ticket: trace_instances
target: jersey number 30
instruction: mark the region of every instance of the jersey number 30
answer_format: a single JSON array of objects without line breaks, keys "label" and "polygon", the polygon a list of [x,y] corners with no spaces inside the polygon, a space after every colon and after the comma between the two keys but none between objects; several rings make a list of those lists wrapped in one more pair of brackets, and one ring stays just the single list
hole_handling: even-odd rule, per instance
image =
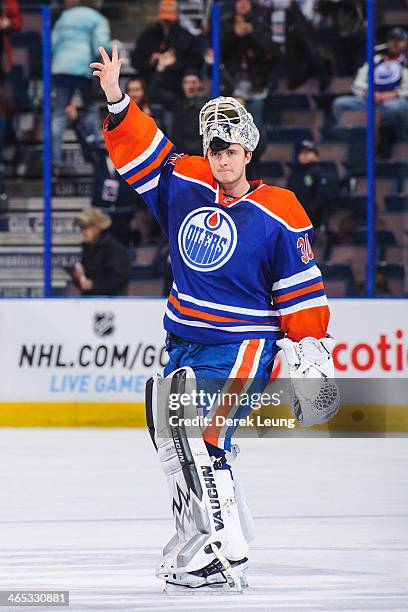
[{"label": "jersey number 30", "polygon": [[309,238],[307,232],[304,239],[303,237],[298,238],[297,243],[297,248],[301,250],[302,255],[301,259],[304,264],[306,264],[311,260],[315,257],[314,256],[310,243]]}]

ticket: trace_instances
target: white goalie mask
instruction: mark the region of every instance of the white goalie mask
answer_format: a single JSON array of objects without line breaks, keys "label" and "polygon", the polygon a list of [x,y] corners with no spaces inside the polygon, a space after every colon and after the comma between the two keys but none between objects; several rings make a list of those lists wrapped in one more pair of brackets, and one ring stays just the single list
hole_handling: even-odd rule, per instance
[{"label": "white goalie mask", "polygon": [[242,145],[246,151],[254,151],[259,141],[259,132],[254,122],[252,115],[234,98],[221,96],[206,103],[201,110],[199,118],[200,134],[203,138],[203,149],[204,157],[206,157],[211,141],[215,138],[219,138],[229,143]]}]

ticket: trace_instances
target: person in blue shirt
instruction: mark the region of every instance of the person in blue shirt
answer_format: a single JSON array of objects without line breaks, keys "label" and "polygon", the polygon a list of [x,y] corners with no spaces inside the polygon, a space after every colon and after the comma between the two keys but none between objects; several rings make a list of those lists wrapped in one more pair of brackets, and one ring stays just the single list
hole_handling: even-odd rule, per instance
[{"label": "person in blue shirt", "polygon": [[70,103],[75,93],[80,93],[85,113],[83,118],[88,134],[93,134],[97,140],[100,135],[100,124],[93,86],[92,77],[89,65],[98,55],[98,47],[102,45],[111,48],[109,22],[96,10],[87,6],[80,0],[66,0],[65,9],[56,22],[52,30],[52,61],[51,68],[53,84],[53,114],[52,119],[53,161],[55,166],[59,166],[63,163],[62,152],[62,145],[64,132],[70,122],[66,113],[66,108]]}]

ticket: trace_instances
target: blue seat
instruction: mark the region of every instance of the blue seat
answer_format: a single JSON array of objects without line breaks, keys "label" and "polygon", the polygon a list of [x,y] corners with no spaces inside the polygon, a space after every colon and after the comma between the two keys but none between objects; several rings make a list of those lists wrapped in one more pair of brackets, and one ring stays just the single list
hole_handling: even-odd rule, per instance
[{"label": "blue seat", "polygon": [[155,279],[160,277],[156,266],[151,265],[145,266],[132,265],[130,268],[129,280],[133,281],[149,279]]},{"label": "blue seat", "polygon": [[337,196],[333,201],[334,208],[336,211],[343,210],[347,210],[352,211],[358,213],[360,217],[365,215],[366,208],[367,204],[367,197],[364,195],[346,195]]},{"label": "blue seat", "polygon": [[380,274],[385,278],[385,293],[382,295],[403,296],[404,294],[404,288],[405,272],[403,264],[387,263],[380,262],[382,263],[377,264],[376,269],[377,276]]},{"label": "blue seat", "polygon": [[306,128],[289,127],[273,126],[275,127],[268,126],[268,143],[291,143],[295,144],[302,140],[313,140],[312,131]]},{"label": "blue seat", "polygon": [[13,103],[16,109],[20,111],[27,111],[32,109],[32,101],[28,93],[28,82],[24,75],[23,67],[19,65],[14,65],[6,77],[11,86],[13,99]]},{"label": "blue seat", "polygon": [[278,161],[264,161],[260,163],[261,175],[263,177],[284,177],[284,171],[282,163]]},{"label": "blue seat", "polygon": [[327,262],[323,264],[318,264],[322,274],[323,281],[329,283],[332,281],[343,281],[346,286],[346,295],[353,295],[355,291],[354,281],[354,277],[352,269],[350,265],[346,263],[335,263]]},{"label": "blue seat", "polygon": [[404,267],[402,264],[390,263],[382,263],[377,266],[378,270],[385,272],[386,276],[390,278],[403,279],[405,274],[404,271]]},{"label": "blue seat", "polygon": [[377,161],[375,165],[375,172],[377,178],[399,178],[403,179],[408,177],[408,162],[387,160]]},{"label": "blue seat", "polygon": [[[395,246],[397,243],[394,233],[390,230],[384,229],[378,229],[375,233],[376,246],[383,248],[391,246]],[[367,243],[367,230],[364,226],[364,228],[357,228],[354,233],[355,240],[357,245],[361,246],[365,246]]]},{"label": "blue seat", "polygon": [[344,142],[351,142],[357,140],[362,140],[366,138],[366,129],[361,127],[354,127],[350,128],[344,127],[330,127],[328,128],[323,128],[322,133],[323,139],[327,141]]},{"label": "blue seat", "polygon": [[14,48],[22,47],[27,49],[30,63],[29,68],[29,73],[27,76],[30,78],[39,78],[42,73],[42,47],[41,38],[38,32],[34,31],[25,31],[21,32],[12,33],[12,44]]},{"label": "blue seat", "polygon": [[344,164],[348,171],[353,176],[364,176],[366,172],[366,129],[359,127],[348,128],[344,127],[330,127],[322,130],[322,135],[325,142],[342,142],[348,144],[347,158]]},{"label": "blue seat", "polygon": [[137,247],[133,250],[130,250],[130,258],[131,264],[130,269],[129,280],[133,281],[160,278],[160,272],[158,262],[158,251],[159,247],[155,245],[150,246],[142,247]]},{"label": "blue seat", "polygon": [[392,212],[408,212],[408,195],[386,195],[385,198],[385,207],[387,211]]},{"label": "blue seat", "polygon": [[310,99],[306,94],[298,93],[273,93],[268,96],[265,105],[265,111],[277,112],[292,111],[306,111],[311,110],[311,103]]},{"label": "blue seat", "polygon": [[402,10],[400,11],[406,10],[406,0],[387,0],[386,6],[382,9],[384,10],[391,11]]}]

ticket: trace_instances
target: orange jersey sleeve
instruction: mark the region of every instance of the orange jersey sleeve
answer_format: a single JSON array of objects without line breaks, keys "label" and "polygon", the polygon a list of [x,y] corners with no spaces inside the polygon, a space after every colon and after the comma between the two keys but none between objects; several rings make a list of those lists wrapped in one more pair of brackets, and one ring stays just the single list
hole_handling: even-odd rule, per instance
[{"label": "orange jersey sleeve", "polygon": [[134,102],[130,100],[126,115],[120,123],[112,129],[108,129],[109,118],[104,121],[103,132],[106,145],[110,157],[118,172],[143,198],[161,224],[166,224],[166,198],[162,197],[160,190],[160,181],[167,162],[174,151],[174,146],[158,127],[152,118],[140,110]]},{"label": "orange jersey sleeve", "polygon": [[272,290],[272,303],[279,318],[281,331],[294,341],[298,341],[307,336],[321,338],[326,336],[330,315],[329,308],[320,271],[315,261],[312,246],[313,227],[305,211],[291,191],[274,188],[275,201],[272,197],[269,206],[270,213],[280,218],[280,230],[277,242],[273,245],[274,275]]}]

